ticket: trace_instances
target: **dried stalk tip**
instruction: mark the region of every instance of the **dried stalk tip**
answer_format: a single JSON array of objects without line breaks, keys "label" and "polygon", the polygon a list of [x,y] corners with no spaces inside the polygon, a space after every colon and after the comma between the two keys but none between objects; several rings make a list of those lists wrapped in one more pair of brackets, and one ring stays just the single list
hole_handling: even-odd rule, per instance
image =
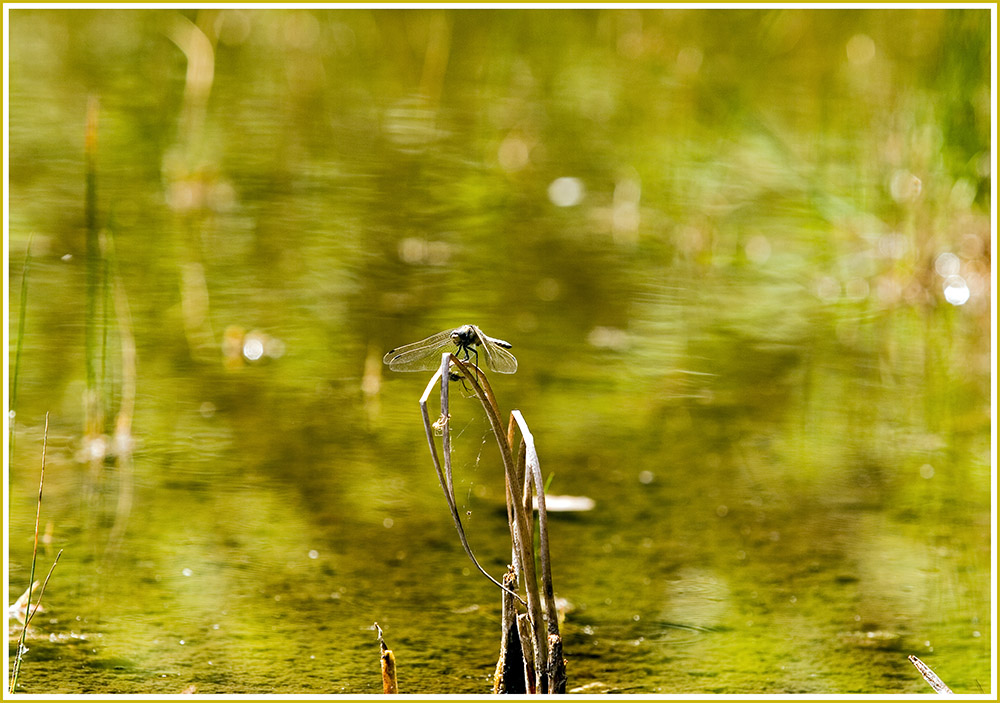
[{"label": "dried stalk tip", "polygon": [[396,675],[396,665],[393,651],[388,649],[383,649],[381,656],[381,662],[383,689],[383,694],[398,694],[398,685]]},{"label": "dried stalk tip", "polygon": [[388,649],[385,643],[382,630],[376,622],[374,625],[377,631],[381,655],[381,668],[383,688],[383,694],[398,694],[398,685],[396,675],[396,666],[394,654],[392,650]]}]

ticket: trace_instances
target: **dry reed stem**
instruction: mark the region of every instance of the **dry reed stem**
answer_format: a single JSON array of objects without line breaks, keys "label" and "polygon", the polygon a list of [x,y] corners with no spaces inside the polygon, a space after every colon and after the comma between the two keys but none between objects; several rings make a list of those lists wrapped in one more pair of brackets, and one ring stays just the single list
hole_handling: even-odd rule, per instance
[{"label": "dry reed stem", "polygon": [[537,629],[532,626],[529,614],[525,613],[517,616],[517,628],[523,654],[523,662],[527,693],[533,694],[538,691],[537,663],[538,659],[535,650],[535,639],[534,634]]},{"label": "dry reed stem", "polygon": [[[443,441],[445,457],[445,465],[443,469],[434,439],[433,424],[430,420],[427,404],[430,393],[440,378],[444,387],[449,384],[448,371],[453,356],[445,353],[442,359],[442,367],[436,371],[429,381],[419,402],[427,440],[433,463],[436,472],[464,550],[479,571],[501,589],[508,590],[482,567],[472,551],[463,527],[454,494],[450,461],[450,423],[447,390],[442,390],[442,400],[444,404],[441,409],[442,427],[444,431]],[[512,593],[520,602],[524,602],[517,594]]]},{"label": "dry reed stem", "polygon": [[374,624],[377,630],[380,647],[380,662],[383,686],[383,694],[398,694],[398,685],[396,673],[396,664],[393,651],[387,648],[383,637],[383,633],[377,622]]},{"label": "dry reed stem", "polygon": [[512,593],[517,589],[517,573],[511,565],[503,578],[503,582],[510,592],[505,591],[502,595],[501,626],[501,646],[494,678],[493,694],[522,694],[527,692],[527,683],[525,675],[524,656],[517,627],[517,614]]},{"label": "dry reed stem", "polygon": [[[536,672],[545,671],[546,638],[542,626],[543,618],[533,551],[533,542],[531,534],[532,516],[529,498],[527,511],[514,500],[515,509],[510,511],[514,518],[512,534],[524,579],[528,613],[532,624],[531,631],[534,638],[531,649],[534,656],[534,668]],[[508,486],[517,486],[520,482],[516,464],[507,435],[503,430],[495,397],[484,373],[474,364],[463,362],[453,355],[448,353],[449,358],[463,371],[485,410],[502,456]],[[543,677],[539,681],[541,692],[546,692],[547,681]],[[467,372],[471,369],[475,371],[475,378]],[[445,367],[442,363],[442,374]]]},{"label": "dry reed stem", "polygon": [[[545,597],[545,608],[550,634],[559,634],[551,570],[549,547],[547,515],[544,486],[533,436],[519,410],[512,410],[511,415],[521,430],[526,456],[526,483],[529,475],[534,482],[539,516],[539,558],[542,574],[542,580]],[[531,502],[529,498],[526,510],[531,508]],[[528,498],[527,489],[524,497]]]},{"label": "dry reed stem", "polygon": [[[561,640],[558,627],[558,618],[555,606],[548,538],[547,510],[545,505],[544,484],[533,436],[519,410],[512,410],[508,430],[508,438],[513,438],[515,422],[522,435],[518,456],[519,473],[523,469],[523,481],[522,506],[525,515],[532,516],[532,486],[537,497],[539,533],[539,558],[544,599],[542,603],[549,637],[547,642],[539,621],[534,631],[535,640],[536,669],[539,673],[539,687],[543,693],[565,691],[565,668],[561,653]],[[558,654],[553,658],[552,635],[559,639]]]},{"label": "dry reed stem", "polygon": [[[498,405],[487,377],[476,364],[458,359],[454,354],[444,352],[439,368],[430,379],[420,400],[421,411],[432,460],[464,548],[479,570],[493,582],[525,604],[521,598],[505,585],[498,582],[479,565],[468,544],[454,497],[450,436],[449,390],[452,366],[456,367],[471,387],[484,408],[503,460],[508,514],[512,540],[515,572],[523,574],[528,613],[517,617],[519,637],[524,658],[526,686],[529,692],[565,692],[565,669],[554,599],[548,543],[548,530],[542,477],[533,437],[521,413],[516,410],[511,412],[506,433],[501,423]],[[544,601],[540,594],[534,554],[532,492],[538,495],[540,555]],[[439,381],[441,385],[441,415],[437,424],[432,425],[427,407],[427,401],[434,386]],[[443,468],[437,452],[433,429],[437,425],[441,427],[444,459]],[[522,436],[517,457],[511,452],[517,426]],[[543,620],[547,623],[548,638],[542,626]]]},{"label": "dry reed stem", "polygon": [[909,655],[908,658],[921,674],[927,683],[939,694],[944,695],[955,694],[935,673],[931,668],[914,655]]}]

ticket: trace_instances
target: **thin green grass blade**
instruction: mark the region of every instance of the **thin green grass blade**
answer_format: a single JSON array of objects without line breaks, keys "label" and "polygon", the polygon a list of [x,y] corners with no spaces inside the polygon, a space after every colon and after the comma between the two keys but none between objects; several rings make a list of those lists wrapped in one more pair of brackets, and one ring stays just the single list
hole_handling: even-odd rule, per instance
[{"label": "thin green grass blade", "polygon": [[20,362],[25,329],[28,283],[31,260],[31,247],[33,237],[29,237],[22,273],[20,292],[18,329],[15,351],[14,366],[11,381],[8,414],[9,412],[9,429],[8,462],[14,454],[14,432],[17,404],[17,396]]}]

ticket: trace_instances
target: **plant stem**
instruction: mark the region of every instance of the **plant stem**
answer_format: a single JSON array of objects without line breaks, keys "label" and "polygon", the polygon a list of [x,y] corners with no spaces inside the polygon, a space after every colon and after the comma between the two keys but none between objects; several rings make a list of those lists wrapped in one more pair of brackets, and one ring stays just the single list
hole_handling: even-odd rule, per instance
[{"label": "plant stem", "polygon": [[[538,689],[544,694],[547,690],[547,679],[541,675],[545,671],[546,637],[542,627],[542,606],[540,601],[530,528],[530,498],[526,509],[522,501],[514,500],[512,513],[514,517],[512,535],[524,578],[528,613],[534,638],[534,655],[535,669],[538,674]],[[507,435],[503,430],[495,397],[483,372],[473,364],[465,363],[450,355],[458,367],[465,372],[467,378],[485,410],[502,456],[508,486],[512,489],[517,486],[523,500],[525,491],[520,490],[516,464]],[[470,369],[475,371],[474,375],[468,373]],[[477,379],[482,379],[482,386]],[[489,393],[483,388],[489,388]]]},{"label": "plant stem", "polygon": [[28,609],[25,615],[25,621],[19,638],[16,655],[11,675],[10,692],[14,692],[17,685],[23,654],[27,628],[32,615],[32,611],[30,599],[30,592],[33,584],[36,564],[39,532],[40,510],[42,499],[46,458],[48,423],[50,415],[46,412],[41,461],[41,468],[34,529],[34,540],[32,556],[29,572],[29,588]]},{"label": "plant stem", "polygon": [[[427,400],[435,384],[440,379],[443,384],[449,383],[447,366],[454,357],[445,353],[442,366],[431,378],[419,402],[432,461],[463,547],[466,553],[480,572],[501,589],[508,590],[482,567],[474,555],[469,544],[462,525],[454,494],[451,477],[449,437],[443,437],[446,451],[446,469],[442,469],[434,439],[433,428],[427,408]],[[449,426],[447,392],[443,392],[445,405],[440,409],[444,420],[443,428]],[[520,596],[512,592],[515,598],[524,603]]]}]

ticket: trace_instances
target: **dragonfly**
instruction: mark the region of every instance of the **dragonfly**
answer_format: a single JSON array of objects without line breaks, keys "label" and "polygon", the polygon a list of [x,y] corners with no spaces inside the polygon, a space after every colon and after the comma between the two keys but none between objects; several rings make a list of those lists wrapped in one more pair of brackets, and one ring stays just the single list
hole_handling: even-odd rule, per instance
[{"label": "dragonfly", "polygon": [[393,371],[409,372],[434,370],[440,367],[442,354],[452,346],[456,347],[456,355],[464,354],[463,360],[470,361],[470,355],[475,357],[475,365],[479,364],[479,347],[483,351],[488,369],[498,373],[513,374],[517,369],[517,360],[508,350],[513,346],[507,341],[487,336],[476,325],[464,325],[458,328],[445,330],[419,341],[393,349],[386,353],[383,360]]}]

